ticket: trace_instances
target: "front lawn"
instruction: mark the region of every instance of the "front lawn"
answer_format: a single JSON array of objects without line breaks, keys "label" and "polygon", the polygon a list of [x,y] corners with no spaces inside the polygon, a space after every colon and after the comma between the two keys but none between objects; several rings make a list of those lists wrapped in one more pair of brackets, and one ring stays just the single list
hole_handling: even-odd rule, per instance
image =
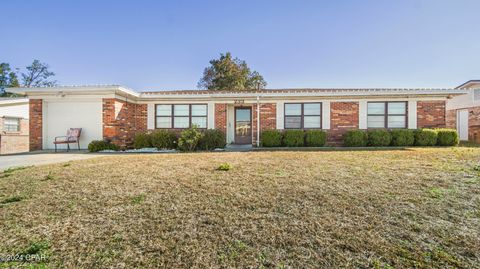
[{"label": "front lawn", "polygon": [[[36,265],[57,268],[139,268],[209,267],[294,268],[318,267],[325,268],[347,267],[406,268],[414,267],[427,268],[435,267],[467,268],[480,267],[480,148],[463,148],[459,147],[381,151],[268,152],[143,155],[116,155],[67,163],[14,170],[0,175],[0,255],[15,254],[41,254],[47,258]],[[0,267],[33,265],[31,263],[0,263]],[[218,169],[220,164],[230,164],[229,169]]]}]

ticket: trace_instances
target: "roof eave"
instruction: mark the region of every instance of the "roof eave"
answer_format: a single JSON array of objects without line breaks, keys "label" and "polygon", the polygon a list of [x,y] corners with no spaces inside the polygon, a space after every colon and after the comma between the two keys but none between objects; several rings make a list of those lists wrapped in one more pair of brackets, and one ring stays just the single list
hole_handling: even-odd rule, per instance
[{"label": "roof eave", "polygon": [[131,98],[136,99],[141,95],[137,92],[122,86],[116,85],[107,85],[105,86],[90,86],[78,87],[74,86],[46,87],[29,87],[7,88],[6,91],[8,92],[30,96],[52,96],[62,94],[74,94],[91,95],[114,94]]}]

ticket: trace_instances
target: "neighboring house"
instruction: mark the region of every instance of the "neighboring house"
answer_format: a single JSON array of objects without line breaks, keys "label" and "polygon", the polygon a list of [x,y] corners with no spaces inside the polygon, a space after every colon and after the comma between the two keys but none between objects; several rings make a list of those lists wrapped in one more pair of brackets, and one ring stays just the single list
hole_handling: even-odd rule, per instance
[{"label": "neighboring house", "polygon": [[469,140],[475,142],[480,143],[480,80],[471,80],[457,87],[456,89],[467,91],[467,94],[454,97],[447,102],[447,126],[450,128],[457,128],[461,140]]},{"label": "neighboring house", "polygon": [[24,152],[29,152],[29,102],[27,98],[0,98],[0,154],[8,154]]},{"label": "neighboring house", "polygon": [[46,88],[13,88],[8,91],[20,94],[26,94],[30,100],[30,150],[52,149],[55,136],[65,135],[68,128],[82,128],[80,147],[85,149],[90,141],[108,139],[123,147],[131,147],[135,133],[158,129],[184,129],[196,123],[200,128],[219,129],[226,133],[226,143],[258,145],[261,139],[260,134],[257,130],[276,129],[322,129],[327,131],[329,144],[341,143],[343,134],[351,129],[386,128],[433,128],[446,126],[446,102],[448,98],[467,93],[457,89],[291,89],[248,91],[212,91],[200,90],[145,92],[141,93],[119,86],[65,86]]}]

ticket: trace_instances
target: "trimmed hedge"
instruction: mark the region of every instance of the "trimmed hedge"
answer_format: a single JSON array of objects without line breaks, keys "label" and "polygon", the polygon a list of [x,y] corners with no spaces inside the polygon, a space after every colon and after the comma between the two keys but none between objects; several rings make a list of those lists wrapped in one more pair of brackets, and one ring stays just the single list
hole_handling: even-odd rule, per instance
[{"label": "trimmed hedge", "polygon": [[161,150],[162,149],[175,149],[177,145],[177,135],[174,131],[168,130],[157,130],[150,134],[151,138],[151,145],[156,148]]},{"label": "trimmed hedge", "polygon": [[391,135],[389,131],[385,129],[377,129],[375,130],[369,130],[367,133],[367,137],[368,141],[367,145],[369,146],[380,147],[389,146],[391,142]]},{"label": "trimmed hedge", "polygon": [[218,148],[224,148],[226,144],[226,137],[223,131],[222,131],[218,129],[208,129],[203,132],[203,135],[199,142],[199,146],[198,144],[199,149],[204,150],[212,150]]},{"label": "trimmed hedge", "polygon": [[415,137],[414,132],[413,130],[405,129],[395,129],[390,132],[391,134],[391,145],[394,146],[413,146],[415,141]]},{"label": "trimmed hedge", "polygon": [[418,146],[435,146],[437,143],[437,133],[435,130],[431,129],[419,129],[415,131],[415,145]]},{"label": "trimmed hedge", "polygon": [[304,146],[305,142],[305,134],[303,130],[287,130],[284,132],[283,139],[283,145],[287,146],[288,147],[300,147]]},{"label": "trimmed hedge", "polygon": [[343,142],[344,146],[349,147],[363,147],[367,146],[368,138],[367,134],[365,131],[359,130],[349,130],[344,134],[343,138]]},{"label": "trimmed hedge", "polygon": [[152,147],[152,138],[150,134],[144,133],[139,133],[135,135],[134,142],[134,148],[136,149],[147,148]]},{"label": "trimmed hedge", "polygon": [[282,135],[281,131],[277,130],[266,130],[261,132],[261,142],[263,147],[280,147],[282,144]]},{"label": "trimmed hedge", "polygon": [[119,147],[117,145],[113,144],[109,141],[97,140],[93,140],[95,141],[90,142],[88,146],[89,153],[90,152],[96,152],[104,150],[111,150],[118,151],[119,149]]},{"label": "trimmed hedge", "polygon": [[305,134],[305,145],[311,147],[319,147],[324,146],[326,142],[327,136],[326,132],[321,130],[307,130]]},{"label": "trimmed hedge", "polygon": [[440,146],[454,146],[459,144],[459,138],[458,133],[456,130],[452,129],[437,129],[437,144]]}]

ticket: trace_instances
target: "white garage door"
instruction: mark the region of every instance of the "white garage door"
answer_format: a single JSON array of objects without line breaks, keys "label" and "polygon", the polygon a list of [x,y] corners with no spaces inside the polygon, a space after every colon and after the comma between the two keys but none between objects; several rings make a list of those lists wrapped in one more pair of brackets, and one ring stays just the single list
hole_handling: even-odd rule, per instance
[{"label": "white garage door", "polygon": [[[54,147],[53,141],[56,136],[66,135],[67,130],[70,128],[82,128],[80,143],[81,149],[86,149],[92,140],[101,140],[103,136],[102,131],[102,101],[86,101],[82,102],[78,101],[73,102],[63,101],[49,101],[44,103],[44,108],[45,112],[44,117],[44,149],[53,149]],[[71,148],[77,148],[77,145],[70,144]],[[66,145],[59,145],[59,148],[66,148]]]}]

